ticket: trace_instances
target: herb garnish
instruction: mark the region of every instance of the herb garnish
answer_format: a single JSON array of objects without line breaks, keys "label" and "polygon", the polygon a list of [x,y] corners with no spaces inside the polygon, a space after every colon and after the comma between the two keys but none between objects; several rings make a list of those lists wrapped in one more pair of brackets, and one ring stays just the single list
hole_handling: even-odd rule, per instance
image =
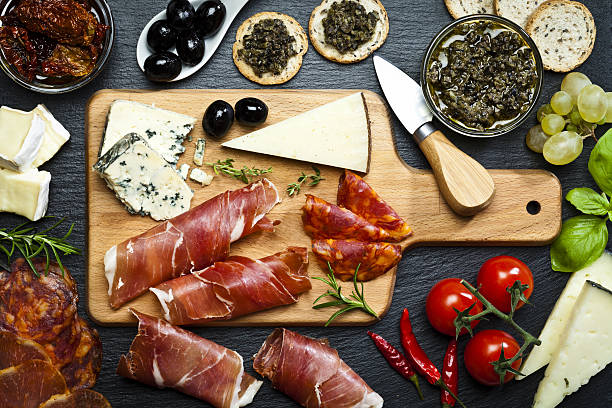
[{"label": "herb garnish", "polygon": [[260,176],[264,174],[272,172],[272,168],[264,169],[254,168],[256,167],[250,168],[244,166],[240,169],[234,168],[233,163],[235,160],[228,157],[225,161],[217,160],[217,163],[205,163],[205,165],[212,166],[214,171],[217,175],[222,174],[233,177],[241,181],[246,184],[249,184],[251,178]]},{"label": "herb garnish", "polygon": [[289,184],[286,190],[290,197],[299,193],[301,189],[302,184],[308,180],[311,181],[306,185],[310,186],[314,186],[318,184],[321,180],[325,180],[320,175],[320,170],[316,167],[312,165],[313,171],[314,169],[315,174],[306,174],[302,172],[300,177],[298,178],[296,183]]},{"label": "herb garnish", "polygon": [[[12,229],[4,228],[0,228],[0,250],[7,255],[7,265],[0,265],[8,270],[11,259],[16,249],[20,252],[36,276],[39,276],[32,262],[33,258],[42,254],[46,257],[45,272],[47,276],[50,264],[50,254],[52,253],[63,275],[65,270],[58,253],[60,252],[64,255],[79,254],[80,250],[66,241],[73,231],[74,222],[64,236],[59,238],[48,235],[47,233],[53,230],[63,223],[66,218],[62,218],[50,227],[39,232],[35,231],[35,227],[29,226],[32,222],[28,221]],[[46,218],[57,218],[55,217],[43,217]]]},{"label": "herb garnish", "polygon": [[[365,312],[377,318],[378,316],[365,301],[364,294],[363,282],[361,282],[361,291],[357,284],[357,276],[360,265],[358,265],[355,271],[353,281],[354,291],[347,297],[341,293],[341,287],[335,278],[333,270],[329,262],[328,261],[329,274],[327,275],[327,279],[320,277],[313,277],[312,279],[320,280],[332,288],[333,290],[329,290],[317,298],[313,303],[313,309],[320,309],[335,306],[346,305],[343,308],[333,313],[324,326],[326,327],[337,317],[343,313],[355,309],[361,309]],[[317,304],[317,302],[326,296],[330,296],[336,299],[328,302]]]}]

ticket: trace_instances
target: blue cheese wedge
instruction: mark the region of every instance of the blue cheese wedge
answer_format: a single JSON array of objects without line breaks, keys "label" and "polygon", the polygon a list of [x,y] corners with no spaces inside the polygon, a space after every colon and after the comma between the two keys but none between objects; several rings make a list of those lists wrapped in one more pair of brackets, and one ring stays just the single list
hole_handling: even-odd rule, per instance
[{"label": "blue cheese wedge", "polygon": [[49,187],[51,178],[51,174],[45,171],[39,171],[36,169],[31,169],[25,172],[21,173],[5,169],[0,169],[0,211],[5,212],[10,212],[21,215],[33,221],[37,221],[45,215],[48,203]]},{"label": "blue cheese wedge", "polygon": [[201,138],[197,138],[193,161],[196,165],[201,166],[203,165],[204,154],[205,150],[205,139]]},{"label": "blue cheese wedge", "polygon": [[39,105],[32,111],[41,118],[44,123],[44,132],[40,148],[32,164],[32,167],[38,167],[51,159],[70,138],[70,134],[66,128],[58,121],[54,117],[48,109],[43,105]]},{"label": "blue cheese wedge", "polygon": [[612,310],[612,292],[608,289],[591,281],[587,281],[582,288],[567,325],[561,337],[559,345],[552,357],[544,376],[540,383],[534,399],[533,408],[553,408],[560,404],[566,396],[575,392],[593,376],[605,368],[608,364],[612,363],[612,320],[609,315]]},{"label": "blue cheese wedge", "polygon": [[214,177],[213,175],[209,175],[204,171],[200,169],[196,168],[195,168],[191,171],[190,178],[190,179],[199,183],[203,185],[207,186],[211,184]]},{"label": "blue cheese wedge", "polygon": [[367,173],[369,165],[370,141],[370,131],[368,115],[363,94],[359,92],[274,124],[238,138],[225,142],[222,146],[236,149],[342,168]]},{"label": "blue cheese wedge", "polygon": [[149,146],[170,164],[177,164],[178,156],[184,152],[185,148],[182,143],[194,127],[196,119],[192,117],[167,110],[136,102],[124,100],[116,100],[111,105],[107,118],[107,122],[99,155],[101,157],[105,154],[124,136],[130,133],[136,133],[146,140]]},{"label": "blue cheese wedge", "polygon": [[37,114],[33,112],[25,112],[4,106],[0,107],[0,167],[16,171],[27,171],[35,160],[43,141],[45,125],[41,117]]},{"label": "blue cheese wedge", "polygon": [[185,180],[187,179],[190,167],[190,165],[188,164],[182,164],[179,168],[178,172],[182,179]]},{"label": "blue cheese wedge", "polygon": [[193,193],[173,166],[168,163],[137,134],[132,133],[123,137],[108,151],[99,160],[93,167],[106,182],[108,186],[124,204],[130,213],[144,215],[149,215],[155,220],[166,220],[179,215],[189,210]]}]

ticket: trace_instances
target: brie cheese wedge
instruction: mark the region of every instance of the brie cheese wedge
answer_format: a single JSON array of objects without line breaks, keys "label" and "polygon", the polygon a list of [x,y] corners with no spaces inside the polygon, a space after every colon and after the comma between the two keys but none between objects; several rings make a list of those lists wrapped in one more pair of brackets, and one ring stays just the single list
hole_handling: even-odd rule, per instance
[{"label": "brie cheese wedge", "polygon": [[45,215],[48,203],[49,187],[51,176],[49,172],[30,169],[28,171],[21,173],[5,169],[0,169],[0,211],[5,212],[10,212],[21,215],[33,221],[37,221]]},{"label": "brie cheese wedge", "polygon": [[0,107],[0,167],[16,171],[25,171],[31,168],[42,144],[45,127],[44,123],[40,116],[34,112],[25,112],[4,106]]},{"label": "brie cheese wedge", "polygon": [[32,112],[38,115],[44,122],[44,132],[41,145],[36,157],[32,163],[32,167],[38,167],[51,159],[70,138],[70,134],[66,128],[58,121],[54,117],[48,109],[43,105],[38,105]]}]

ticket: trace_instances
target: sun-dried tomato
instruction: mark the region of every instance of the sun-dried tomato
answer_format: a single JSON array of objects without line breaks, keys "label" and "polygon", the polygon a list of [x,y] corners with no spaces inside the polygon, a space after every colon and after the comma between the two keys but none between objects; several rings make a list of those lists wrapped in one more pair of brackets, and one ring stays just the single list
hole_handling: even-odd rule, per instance
[{"label": "sun-dried tomato", "polygon": [[93,53],[90,49],[82,47],[70,46],[62,44],[58,44],[50,57],[41,63],[42,74],[51,77],[61,77],[65,76],[80,77],[85,76],[92,72],[95,66],[95,62],[97,58],[97,54]]},{"label": "sun-dried tomato", "polygon": [[23,28],[17,27],[2,26],[0,29],[0,46],[8,62],[16,68],[19,73],[31,81],[36,73],[38,65],[37,53],[35,47],[29,39],[28,31]]}]

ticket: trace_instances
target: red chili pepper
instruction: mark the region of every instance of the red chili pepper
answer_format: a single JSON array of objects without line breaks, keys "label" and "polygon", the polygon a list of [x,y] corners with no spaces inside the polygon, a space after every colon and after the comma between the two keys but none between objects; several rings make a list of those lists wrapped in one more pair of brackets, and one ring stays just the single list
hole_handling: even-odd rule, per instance
[{"label": "red chili pepper", "polygon": [[[442,374],[442,380],[456,396],[458,389],[458,375],[457,352],[457,342],[455,338],[452,338],[449,342],[444,359]],[[450,408],[455,406],[455,400],[451,394],[442,388],[441,393],[441,402],[443,408]]]},{"label": "red chili pepper", "polygon": [[403,354],[402,354],[381,336],[368,330],[367,334],[373,339],[376,346],[392,368],[393,368],[405,378],[411,381],[415,386],[421,400],[424,400],[415,371]]}]

